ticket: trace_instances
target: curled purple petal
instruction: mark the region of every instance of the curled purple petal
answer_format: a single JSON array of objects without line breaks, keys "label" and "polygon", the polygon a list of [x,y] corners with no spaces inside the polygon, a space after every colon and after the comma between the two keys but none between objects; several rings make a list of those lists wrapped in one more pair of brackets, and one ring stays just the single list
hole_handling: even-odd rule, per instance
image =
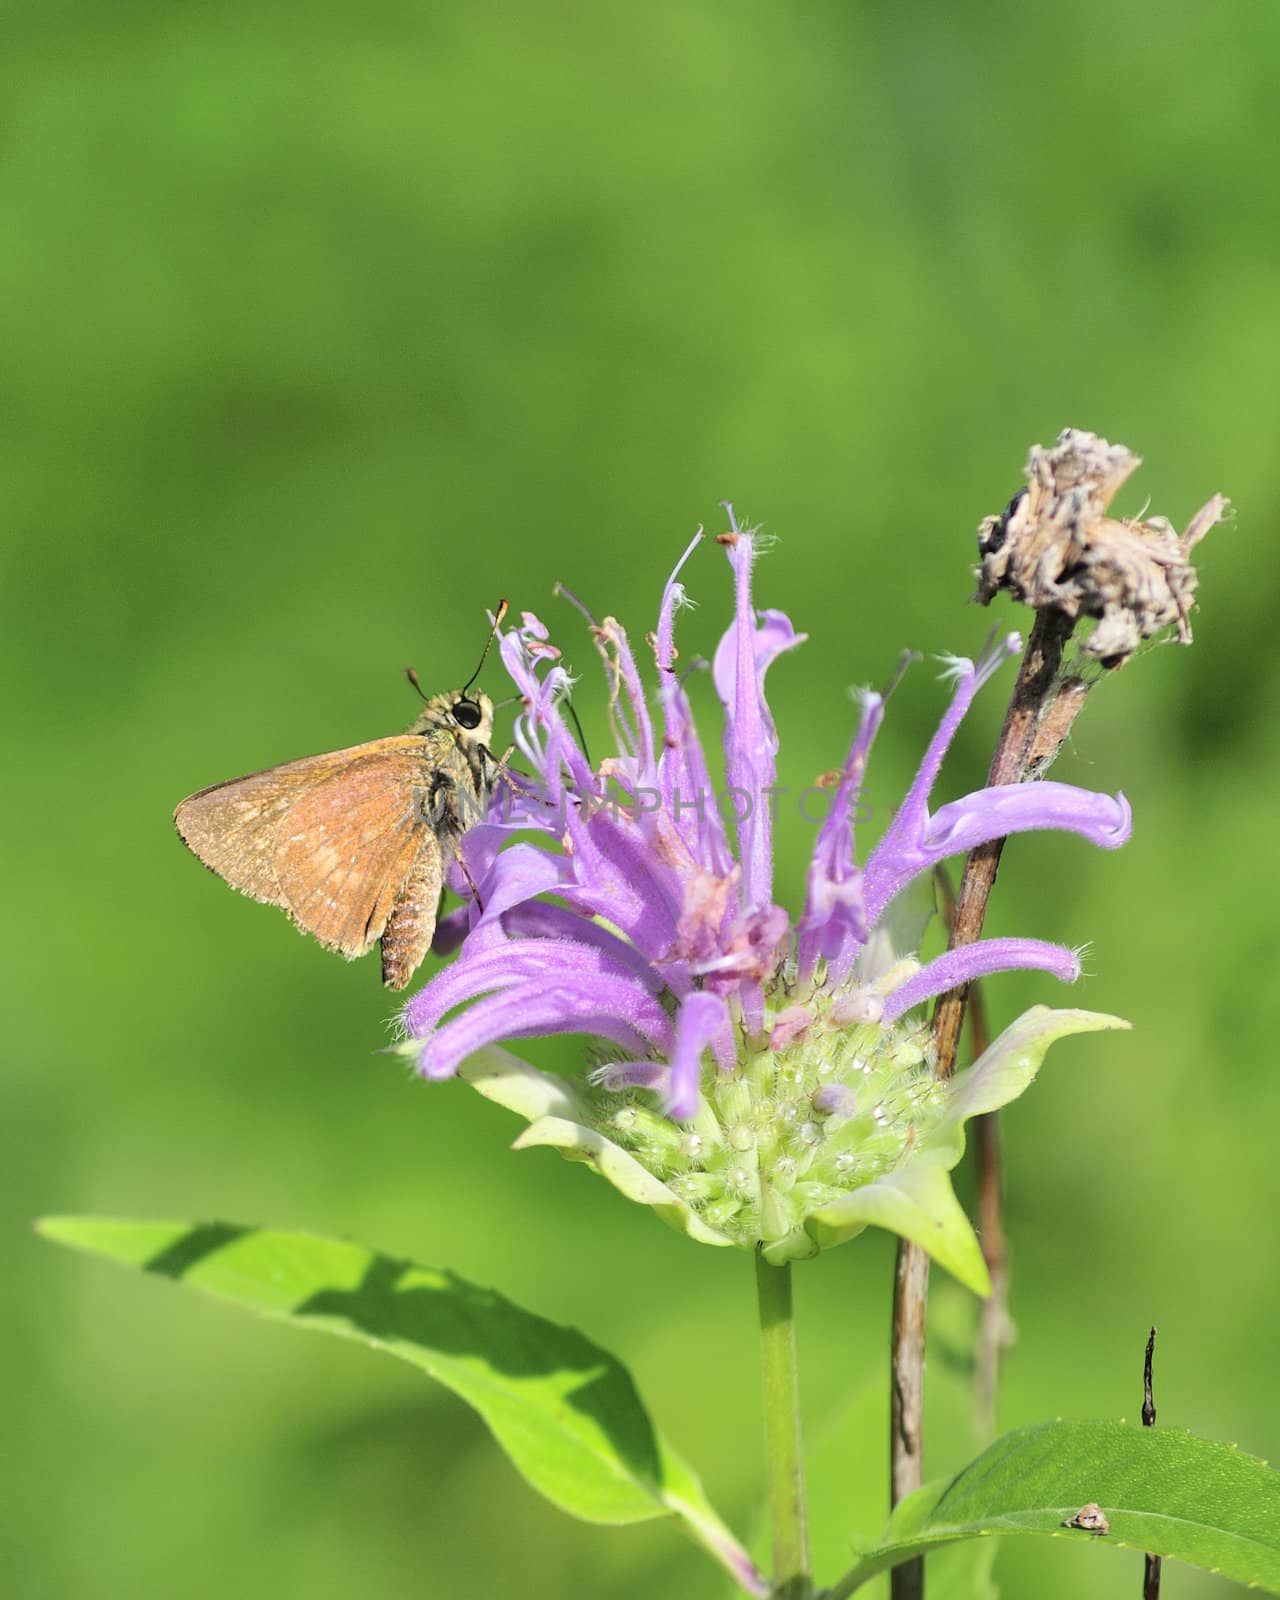
[{"label": "curled purple petal", "polygon": [[[616,678],[611,695],[611,707],[618,712],[637,761],[636,782],[652,785],[656,777],[656,758],[653,727],[638,668],[625,631],[615,619],[607,618],[600,630],[600,635],[613,650],[616,664]],[[625,694],[629,717],[623,717],[619,689]]]},{"label": "curled purple petal", "polygon": [[571,815],[569,832],[572,855],[573,885],[562,890],[565,898],[594,915],[604,916],[652,960],[669,953],[674,948],[682,899],[677,861],[662,861],[642,833],[622,817],[601,809],[589,817]]},{"label": "curled purple petal", "polygon": [[656,992],[662,987],[662,976],[635,946],[599,923],[567,907],[543,901],[525,901],[504,915],[502,921],[503,931],[510,939],[559,940],[595,946],[621,971],[628,972]]},{"label": "curled purple petal", "polygon": [[658,769],[658,786],[662,813],[683,841],[691,857],[705,870],[726,879],[735,865],[720,812],[715,802],[715,790],[685,691],[674,676],[663,683],[661,692],[664,716],[664,746]]},{"label": "curled purple petal", "polygon": [[728,1011],[723,1001],[710,993],[694,993],[683,1002],[676,1017],[674,1046],[670,1055],[669,1114],[674,1120],[684,1121],[696,1116],[700,1099],[701,1065],[704,1052],[729,1025]]},{"label": "curled purple petal", "polygon": [[568,878],[565,860],[529,843],[519,842],[501,852],[478,882],[482,907],[475,907],[473,930],[496,923],[511,908],[542,895],[556,892]]},{"label": "curled purple petal", "polygon": [[992,839],[1035,829],[1051,829],[1076,833],[1101,848],[1118,848],[1130,839],[1132,820],[1130,808],[1123,794],[1109,795],[1058,782],[1045,781],[989,787],[937,809],[927,826],[922,843],[932,859],[965,852]]},{"label": "curled purple petal", "polygon": [[862,716],[840,776],[830,810],[819,831],[809,870],[805,909],[799,925],[798,964],[801,978],[808,979],[820,958],[837,963],[865,941],[868,933],[861,872],[855,861],[855,810],[870,750],[883,718],[884,702],[881,696],[870,692],[862,697]]},{"label": "curled purple petal", "polygon": [[624,1060],[600,1065],[592,1069],[588,1076],[592,1083],[611,1092],[620,1092],[635,1088],[650,1090],[665,1090],[670,1078],[669,1068],[661,1062]]},{"label": "curled purple petal", "polygon": [[1013,938],[995,938],[957,947],[927,964],[884,998],[883,1021],[887,1026],[921,1003],[959,985],[999,972],[1021,969],[1041,970],[1052,974],[1064,982],[1074,982],[1080,974],[1079,958],[1074,950],[1038,940]]},{"label": "curled purple petal", "polygon": [[556,979],[526,980],[502,992],[481,999],[428,1036],[418,1059],[418,1070],[428,1078],[450,1077],[462,1061],[484,1046],[500,1040],[573,1033],[607,1039],[623,1049],[644,1056],[656,1051],[668,1056],[674,1038],[669,1017],[652,995],[629,979],[596,975],[571,982],[557,974]]},{"label": "curled purple petal", "polygon": [[917,847],[928,819],[928,802],[946,754],[959,727],[979,690],[999,666],[1022,647],[1019,635],[1008,636],[977,663],[961,658],[950,659],[947,674],[954,677],[956,686],[950,703],[932,739],[908,792],[880,843],[867,864],[869,914],[873,922],[892,894],[884,895],[870,888],[881,872],[881,860],[907,856]]},{"label": "curled purple petal", "polygon": [[754,612],[751,595],[751,571],[756,546],[751,535],[736,531],[728,553],[735,580],[735,621],[718,646],[713,666],[714,683],[725,710],[724,743],[727,791],[734,803],[742,876],[743,906],[749,908],[769,901],[772,888],[772,797],[776,771],[777,735],[764,693],[765,672],[775,658],[803,641],[784,614],[777,611]]},{"label": "curled purple petal", "polygon": [[911,879],[947,857],[962,853],[990,840],[1041,828],[1075,833],[1101,848],[1117,848],[1126,842],[1131,832],[1131,811],[1123,795],[1112,796],[1057,782],[1035,782],[980,789],[924,818],[919,832],[913,836],[886,834],[867,864],[865,879],[867,914],[874,924],[889,903]]},{"label": "curled purple petal", "polygon": [[656,635],[655,652],[658,670],[665,675],[673,673],[676,656],[674,641],[674,618],[677,608],[685,599],[684,585],[679,582],[679,575],[704,536],[700,528],[675,565],[665,586],[660,607],[659,623]]},{"label": "curled purple petal", "polygon": [[610,977],[639,983],[653,995],[661,985],[653,970],[619,962],[607,946],[570,939],[533,938],[502,941],[467,961],[456,963],[433,978],[405,1009],[404,1022],[410,1036],[423,1036],[435,1029],[446,1014],[467,1001],[539,978],[575,984],[594,981],[598,977]]}]

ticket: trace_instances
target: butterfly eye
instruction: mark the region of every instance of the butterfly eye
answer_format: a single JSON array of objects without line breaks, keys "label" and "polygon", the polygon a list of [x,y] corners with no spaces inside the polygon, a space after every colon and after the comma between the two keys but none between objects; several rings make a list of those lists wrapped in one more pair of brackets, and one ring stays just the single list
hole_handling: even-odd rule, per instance
[{"label": "butterfly eye", "polygon": [[481,709],[476,702],[466,699],[461,699],[452,706],[452,714],[456,722],[465,730],[473,730],[481,723]]}]

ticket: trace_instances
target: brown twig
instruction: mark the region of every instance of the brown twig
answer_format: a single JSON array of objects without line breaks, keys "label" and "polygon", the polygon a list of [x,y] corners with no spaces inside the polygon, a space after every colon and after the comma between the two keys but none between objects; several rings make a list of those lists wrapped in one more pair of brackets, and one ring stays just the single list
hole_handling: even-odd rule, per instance
[{"label": "brown twig", "polygon": [[[1012,784],[1039,776],[1060,750],[1095,676],[1060,677],[1063,650],[1079,618],[1096,619],[1083,651],[1108,671],[1122,665],[1144,641],[1173,625],[1181,642],[1190,642],[1189,614],[1198,578],[1189,556],[1210,529],[1226,517],[1230,502],[1215,494],[1179,536],[1165,518],[1116,519],[1108,515],[1111,500],[1140,462],[1131,451],[1086,432],[1067,428],[1052,448],[1032,447],[1025,486],[999,515],[986,518],[979,528],[978,600],[985,604],[1002,591],[1036,610],[1036,620],[991,765],[988,785]],[[900,1241],[894,1287],[891,1410],[891,1493],[894,1506],[922,1481],[922,1413],[927,1260],[918,1246]],[[969,853],[957,898],[951,948],[978,940],[1005,841],[999,838]],[[952,1075],[969,991],[963,985],[940,998],[933,1016],[932,1037],[937,1077]],[[987,1123],[983,1215],[996,1226],[988,1245],[1003,1271],[1004,1253],[999,1217],[998,1145],[994,1123]],[[919,1560],[894,1569],[890,1581],[893,1600],[915,1600],[923,1594],[923,1564]]]},{"label": "brown twig", "polygon": [[[974,1122],[974,1146],[977,1193],[976,1204],[979,1242],[992,1285],[991,1295],[982,1303],[975,1366],[975,1420],[978,1439],[985,1444],[995,1436],[1000,1358],[1011,1342],[1013,1326],[1008,1312],[1009,1274],[1007,1238],[1003,1224],[1001,1150],[998,1112],[980,1115]],[[971,1062],[980,1058],[988,1048],[991,1038],[983,985],[975,979],[969,987],[968,1014]],[[937,865],[934,873],[942,903],[943,918],[949,940],[954,930],[956,901],[954,888],[944,864]]]},{"label": "brown twig", "polygon": [[[917,1244],[899,1241],[893,1298],[890,1468],[893,1505],[923,1482],[922,1458],[925,1326],[929,1258]],[[1046,763],[1036,738],[1055,700],[1063,650],[1075,624],[1054,611],[1042,611],[1038,615],[1020,667],[988,777],[989,785],[1019,782],[1028,772],[1035,754],[1037,769]],[[951,948],[979,939],[1005,840],[999,839],[975,849],[967,857],[955,908]],[[934,1012],[932,1031],[936,1076],[951,1077],[968,999],[968,985],[942,995]],[[898,1565],[891,1574],[892,1600],[918,1600],[923,1593],[923,1561],[919,1560]],[[1075,693],[1069,699],[1070,718],[1055,718],[1058,745],[1066,738],[1084,695]]]},{"label": "brown twig", "polygon": [[[1144,1396],[1142,1410],[1142,1423],[1144,1427],[1154,1427],[1156,1420],[1156,1409],[1154,1404],[1152,1382],[1152,1371],[1154,1348],[1157,1329],[1153,1326],[1150,1330],[1144,1355]],[[1162,1570],[1162,1559],[1158,1554],[1146,1553],[1144,1565],[1143,1600],[1159,1600]]]},{"label": "brown twig", "polygon": [[[975,1379],[976,1428],[981,1443],[989,1443],[995,1436],[997,1427],[999,1378],[1002,1359],[1013,1340],[1014,1326],[1009,1312],[1010,1272],[1008,1242],[1003,1220],[1003,1186],[999,1112],[988,1112],[977,1118],[974,1125],[975,1168],[977,1183],[976,1205],[979,1241],[991,1282],[991,1294],[981,1305]],[[972,1056],[977,1061],[991,1042],[982,985],[975,983],[970,992],[969,1019]]]}]

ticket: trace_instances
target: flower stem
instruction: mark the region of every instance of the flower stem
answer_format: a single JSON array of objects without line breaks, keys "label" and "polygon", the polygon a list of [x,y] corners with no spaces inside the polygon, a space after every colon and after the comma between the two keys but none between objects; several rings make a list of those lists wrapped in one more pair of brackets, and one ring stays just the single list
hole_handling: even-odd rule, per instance
[{"label": "flower stem", "polygon": [[775,1600],[810,1600],[813,1592],[809,1550],[797,1372],[795,1328],[790,1264],[773,1267],[756,1251],[756,1269],[761,1342],[763,1392],[769,1484]]}]

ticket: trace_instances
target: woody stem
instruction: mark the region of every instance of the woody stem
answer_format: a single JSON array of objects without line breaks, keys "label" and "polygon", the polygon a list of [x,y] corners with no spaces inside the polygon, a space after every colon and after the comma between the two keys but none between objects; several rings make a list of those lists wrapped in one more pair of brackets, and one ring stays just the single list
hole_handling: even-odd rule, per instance
[{"label": "woody stem", "polygon": [[[894,1506],[922,1483],[925,1326],[928,1284],[928,1258],[918,1245],[900,1240],[895,1274],[891,1344],[892,1374],[890,1448],[891,1501]],[[1020,668],[989,772],[988,786],[1020,782],[1031,768],[1045,765],[1065,739],[1085,694],[1083,684],[1064,707],[1066,716],[1054,719],[1052,752],[1041,748],[1036,738],[1058,693],[1062,653],[1075,624],[1055,611],[1039,611]],[[973,849],[967,858],[956,902],[950,945],[953,949],[979,939],[1005,841],[1003,837]],[[968,997],[967,984],[942,995],[935,1009],[932,1026],[936,1076],[944,1079],[953,1073]],[[891,1574],[891,1600],[920,1600],[924,1592],[924,1562],[919,1559],[896,1567]]]}]

